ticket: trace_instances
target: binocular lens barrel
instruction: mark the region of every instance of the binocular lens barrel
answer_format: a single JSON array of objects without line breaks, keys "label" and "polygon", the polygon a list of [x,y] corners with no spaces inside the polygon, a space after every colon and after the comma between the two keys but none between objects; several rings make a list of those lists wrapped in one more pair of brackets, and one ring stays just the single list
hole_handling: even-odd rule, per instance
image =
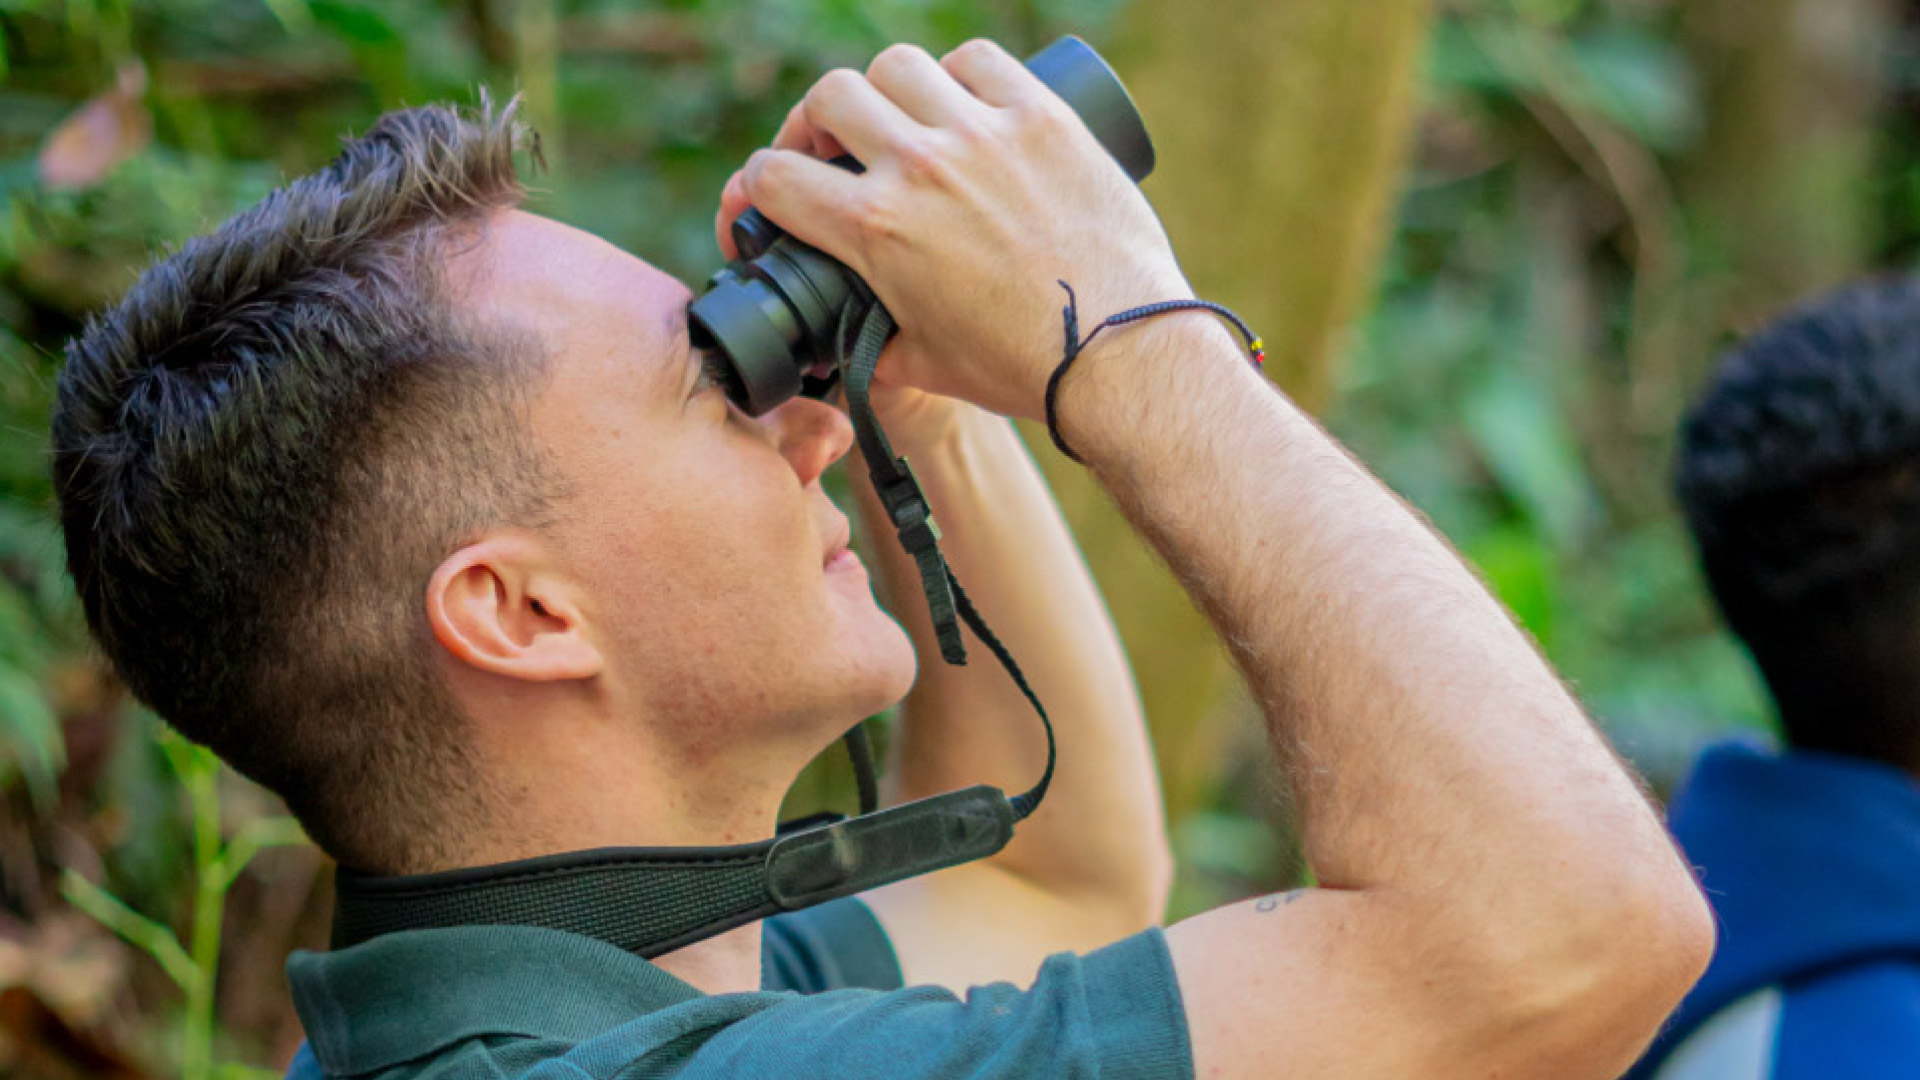
[{"label": "binocular lens barrel", "polygon": [[1155,168],[1155,151],[1143,121],[1129,93],[1108,64],[1084,40],[1070,34],[1055,41],[1025,62],[1029,70],[1067,103],[1136,184],[1144,180]]},{"label": "binocular lens barrel", "polygon": [[[829,256],[788,236],[756,210],[748,209],[733,226],[739,258],[715,274],[706,292],[690,306],[689,323],[696,347],[717,352],[727,394],[751,415],[761,415],[801,392],[804,372],[818,361],[831,358],[832,337],[848,304],[870,300],[870,292],[852,271]],[[1101,57],[1080,38],[1067,35],[1027,60],[1029,71],[1067,102],[1135,183],[1144,179],[1154,168],[1154,151],[1145,126],[1125,87]]]}]

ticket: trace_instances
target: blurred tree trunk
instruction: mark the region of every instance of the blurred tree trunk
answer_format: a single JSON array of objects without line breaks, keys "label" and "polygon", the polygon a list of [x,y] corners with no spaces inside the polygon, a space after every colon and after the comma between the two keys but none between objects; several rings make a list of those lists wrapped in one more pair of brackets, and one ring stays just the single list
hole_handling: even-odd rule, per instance
[{"label": "blurred tree trunk", "polygon": [[[1224,0],[1199,7],[1186,0],[1134,0],[1109,51],[1141,107],[1158,148],[1158,169],[1147,185],[1199,295],[1233,306],[1265,339],[1274,377],[1310,409],[1327,404],[1345,329],[1371,291],[1374,265],[1387,233],[1413,113],[1417,70],[1429,15],[1426,0]],[[1047,450],[1044,460],[1128,645],[1153,727],[1173,821],[1205,800],[1235,739],[1230,693],[1235,684],[1222,648],[1189,600],[1083,473]]]},{"label": "blurred tree trunk", "polygon": [[[1689,202],[1699,208],[1703,249],[1717,259],[1719,317],[1700,328],[1716,336],[1754,329],[1795,301],[1859,274],[1871,254],[1880,225],[1872,183],[1875,134],[1890,91],[1887,45],[1896,39],[1897,5],[1890,0],[1686,0],[1685,39],[1705,82],[1708,131],[1684,176]],[[1691,353],[1696,377],[1711,363],[1715,340],[1702,340]]]}]

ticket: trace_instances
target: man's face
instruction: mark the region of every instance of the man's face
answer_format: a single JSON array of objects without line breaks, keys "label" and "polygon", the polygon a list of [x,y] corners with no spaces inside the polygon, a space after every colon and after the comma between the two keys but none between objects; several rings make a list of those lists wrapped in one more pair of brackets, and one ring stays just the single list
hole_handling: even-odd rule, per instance
[{"label": "man's face", "polygon": [[820,474],[850,446],[851,430],[841,412],[820,402],[797,399],[756,420],[700,377],[700,358],[690,347],[684,317],[690,293],[673,279],[596,237],[529,213],[510,211],[495,216],[480,247],[460,259],[472,260],[465,303],[484,318],[535,331],[549,354],[549,374],[531,404],[533,430],[568,493],[555,505],[548,535],[568,576],[581,585],[589,634],[605,656],[607,688],[666,726],[662,734],[693,760],[737,752],[748,735],[764,749],[813,747],[854,720],[899,700],[913,681],[915,658],[905,634],[877,608],[864,566],[846,551],[848,522],[821,490]]}]

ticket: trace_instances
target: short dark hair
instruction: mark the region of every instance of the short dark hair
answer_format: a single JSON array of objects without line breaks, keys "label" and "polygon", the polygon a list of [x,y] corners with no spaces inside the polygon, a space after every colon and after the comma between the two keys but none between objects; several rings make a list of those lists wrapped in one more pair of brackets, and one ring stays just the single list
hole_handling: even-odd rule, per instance
[{"label": "short dark hair", "polygon": [[485,807],[425,618],[424,588],[438,562],[465,536],[495,523],[534,523],[544,513],[547,482],[525,418],[525,401],[544,365],[538,345],[457,315],[443,269],[456,244],[475,240],[487,214],[522,200],[513,155],[522,138],[511,103],[500,110],[484,99],[474,114],[439,105],[387,114],[321,171],[294,181],[148,268],[116,307],[92,319],[68,348],[52,424],[52,467],[72,575],[92,632],[130,689],[178,729],[280,795],[322,848],[353,866],[395,872],[422,867],[449,853],[457,824]]},{"label": "short dark hair", "polygon": [[1867,756],[1909,768],[1920,767],[1920,281],[1896,277],[1847,287],[1785,316],[1725,356],[1682,428],[1676,487],[1711,589],[1733,630],[1746,642],[1773,694],[1788,741],[1795,746]]}]

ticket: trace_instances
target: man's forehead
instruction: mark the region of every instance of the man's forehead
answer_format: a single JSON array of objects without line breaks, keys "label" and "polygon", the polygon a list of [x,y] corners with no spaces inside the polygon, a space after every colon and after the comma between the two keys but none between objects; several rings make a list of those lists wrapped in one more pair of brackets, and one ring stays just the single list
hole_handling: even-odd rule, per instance
[{"label": "man's forehead", "polygon": [[449,274],[461,303],[488,320],[535,331],[555,349],[570,353],[611,347],[658,361],[647,366],[678,379],[688,290],[676,279],[593,234],[529,212],[513,209],[491,215],[477,243],[458,252],[449,263]]}]

